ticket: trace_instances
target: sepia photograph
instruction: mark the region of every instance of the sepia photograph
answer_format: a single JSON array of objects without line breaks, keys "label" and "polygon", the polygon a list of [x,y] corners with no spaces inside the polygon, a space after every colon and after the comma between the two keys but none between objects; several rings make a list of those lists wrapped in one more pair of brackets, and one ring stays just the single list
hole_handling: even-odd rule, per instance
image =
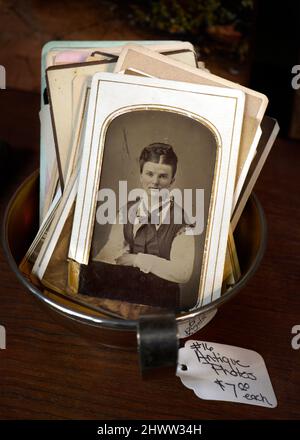
[{"label": "sepia photograph", "polygon": [[[230,215],[245,99],[244,93],[238,90],[128,75],[105,73],[96,73],[92,80],[77,197],[68,257],[70,262],[70,287],[72,291],[94,295],[114,297],[140,304],[158,305],[152,290],[172,292],[175,284],[177,295],[169,294],[172,306],[165,296],[158,295],[159,305],[182,310],[207,303],[220,296],[221,292]],[[152,258],[148,248],[142,253],[140,248],[131,253],[129,235],[147,235],[145,226],[138,231],[138,216],[151,217],[151,222],[157,229],[154,235],[160,235],[166,229],[164,215],[169,219],[172,211],[174,218],[172,222],[176,225],[170,237],[170,253],[163,254],[153,251],[156,259]],[[174,279],[171,274],[166,275],[161,269],[166,265],[171,272],[176,258],[185,274]],[[153,276],[159,283],[158,288],[141,290],[141,286]],[[119,240],[111,240],[116,235],[124,239],[127,252],[136,256],[117,259],[124,254]],[[128,291],[122,281],[124,277],[133,283]],[[194,257],[182,250],[193,247]],[[174,212],[168,208],[168,199],[172,206],[174,199]],[[132,230],[128,227],[122,226],[128,222],[134,226]],[[107,278],[113,285],[102,282]],[[184,295],[180,288],[181,283],[184,287]],[[153,175],[158,181],[152,183]],[[183,261],[187,264],[184,272]]]},{"label": "sepia photograph", "polygon": [[79,284],[79,292],[83,294],[120,299],[131,302],[178,309],[190,308],[195,305],[198,295],[209,208],[213,182],[217,149],[216,139],[211,129],[199,121],[175,112],[158,110],[141,110],[127,112],[115,118],[110,124],[106,133],[95,223],[89,265],[82,266]]}]

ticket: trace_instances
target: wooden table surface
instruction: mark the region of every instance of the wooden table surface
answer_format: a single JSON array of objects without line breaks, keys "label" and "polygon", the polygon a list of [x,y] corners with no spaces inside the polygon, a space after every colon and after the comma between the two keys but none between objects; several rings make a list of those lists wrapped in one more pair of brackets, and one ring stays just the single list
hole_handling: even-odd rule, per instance
[{"label": "wooden table surface", "polygon": [[[7,419],[238,419],[300,419],[300,350],[294,350],[291,345],[291,330],[294,325],[300,325],[300,244],[299,237],[300,215],[299,203],[300,143],[278,139],[259,178],[255,190],[264,208],[268,224],[268,243],[265,255],[260,267],[245,289],[220,309],[211,323],[192,338],[234,345],[255,350],[262,355],[266,363],[278,401],[278,407],[274,409],[231,403],[200,400],[174,376],[160,377],[144,380],[140,376],[137,353],[99,347],[58,324],[39,307],[36,301],[19,283],[10,269],[2,253],[0,257],[0,325],[5,326],[7,334],[7,348],[0,351],[0,419]],[[12,149],[5,164],[6,176],[2,175],[1,196],[1,213],[15,188],[31,171],[38,167],[39,121],[38,117],[39,97],[33,94],[0,90],[0,139],[5,139],[11,143]]]}]

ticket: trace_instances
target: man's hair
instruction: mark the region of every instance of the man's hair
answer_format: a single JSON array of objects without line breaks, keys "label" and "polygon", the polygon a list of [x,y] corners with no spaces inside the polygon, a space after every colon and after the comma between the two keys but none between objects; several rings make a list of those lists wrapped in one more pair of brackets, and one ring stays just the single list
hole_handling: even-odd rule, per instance
[{"label": "man's hair", "polygon": [[144,164],[147,162],[161,163],[169,165],[172,167],[172,177],[174,177],[176,173],[177,167],[177,163],[178,159],[171,145],[163,143],[152,143],[144,148],[141,153],[139,160],[140,167],[140,171],[142,174]]}]

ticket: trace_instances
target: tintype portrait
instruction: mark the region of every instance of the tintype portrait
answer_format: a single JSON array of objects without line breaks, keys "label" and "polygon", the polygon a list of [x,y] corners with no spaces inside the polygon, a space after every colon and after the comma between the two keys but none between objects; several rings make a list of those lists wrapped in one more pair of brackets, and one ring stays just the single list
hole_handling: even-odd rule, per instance
[{"label": "tintype portrait", "polygon": [[157,109],[145,110],[138,109],[126,112],[114,118],[108,127],[105,138],[101,175],[89,264],[82,269],[79,285],[79,292],[84,294],[179,310],[190,308],[196,304],[201,278],[201,273],[217,152],[217,144],[214,134],[205,122],[175,111]]}]

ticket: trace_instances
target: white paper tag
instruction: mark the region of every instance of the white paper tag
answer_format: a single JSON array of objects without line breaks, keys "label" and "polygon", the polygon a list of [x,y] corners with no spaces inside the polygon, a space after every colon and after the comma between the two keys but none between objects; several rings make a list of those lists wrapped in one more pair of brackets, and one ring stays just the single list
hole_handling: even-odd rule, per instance
[{"label": "white paper tag", "polygon": [[197,396],[203,399],[229,401],[249,404],[273,408],[277,407],[277,401],[268,373],[265,363],[261,355],[254,351],[228,345],[201,341],[189,340],[179,351],[177,374],[180,378],[182,382],[187,388],[192,389]]}]

